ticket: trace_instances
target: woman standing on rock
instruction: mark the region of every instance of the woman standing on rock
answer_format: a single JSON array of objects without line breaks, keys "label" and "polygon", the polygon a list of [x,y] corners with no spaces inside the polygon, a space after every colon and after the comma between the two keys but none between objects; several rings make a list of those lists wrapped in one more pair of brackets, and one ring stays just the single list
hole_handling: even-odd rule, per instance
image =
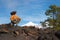
[{"label": "woman standing on rock", "polygon": [[9,14],[11,14],[10,21],[11,19],[11,25],[15,26],[14,25],[15,23],[17,27],[17,24],[22,20],[16,15],[16,11],[13,11]]}]

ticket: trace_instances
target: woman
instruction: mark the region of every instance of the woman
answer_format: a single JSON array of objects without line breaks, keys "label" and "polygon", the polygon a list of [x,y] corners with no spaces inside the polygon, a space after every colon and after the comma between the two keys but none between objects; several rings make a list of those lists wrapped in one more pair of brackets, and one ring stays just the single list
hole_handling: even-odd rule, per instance
[{"label": "woman", "polygon": [[17,24],[22,20],[16,15],[16,11],[13,11],[9,14],[11,14],[10,21],[11,19],[11,25],[15,26],[14,25],[15,23],[17,27]]}]

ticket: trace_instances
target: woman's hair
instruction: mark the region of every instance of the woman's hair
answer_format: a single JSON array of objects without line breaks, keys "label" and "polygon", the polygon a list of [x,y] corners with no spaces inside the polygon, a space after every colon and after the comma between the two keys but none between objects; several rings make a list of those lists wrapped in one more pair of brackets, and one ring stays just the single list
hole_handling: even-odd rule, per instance
[{"label": "woman's hair", "polygon": [[14,15],[16,14],[16,11],[13,11],[9,14]]}]

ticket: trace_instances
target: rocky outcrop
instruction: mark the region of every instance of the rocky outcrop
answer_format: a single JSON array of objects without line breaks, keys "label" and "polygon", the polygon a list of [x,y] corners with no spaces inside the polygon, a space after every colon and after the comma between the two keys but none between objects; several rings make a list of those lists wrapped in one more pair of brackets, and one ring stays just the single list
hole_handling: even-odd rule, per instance
[{"label": "rocky outcrop", "polygon": [[0,25],[0,40],[60,40],[59,38],[60,36],[59,37],[60,33],[59,34],[60,31],[53,30],[49,28],[45,29],[39,29],[34,27],[30,27],[24,26],[26,27],[14,26],[16,27],[9,25],[11,24],[4,24]]}]

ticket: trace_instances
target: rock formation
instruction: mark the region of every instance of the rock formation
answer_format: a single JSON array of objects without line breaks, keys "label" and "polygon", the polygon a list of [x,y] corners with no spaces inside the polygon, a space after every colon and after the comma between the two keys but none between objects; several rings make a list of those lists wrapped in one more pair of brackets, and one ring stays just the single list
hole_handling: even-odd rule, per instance
[{"label": "rock formation", "polygon": [[59,37],[60,33],[59,34],[60,31],[53,30],[49,28],[45,29],[40,29],[33,27],[25,27],[27,26],[23,27],[17,26],[12,26],[9,24],[4,24],[0,25],[0,40],[60,40],[59,38],[60,36]]}]

